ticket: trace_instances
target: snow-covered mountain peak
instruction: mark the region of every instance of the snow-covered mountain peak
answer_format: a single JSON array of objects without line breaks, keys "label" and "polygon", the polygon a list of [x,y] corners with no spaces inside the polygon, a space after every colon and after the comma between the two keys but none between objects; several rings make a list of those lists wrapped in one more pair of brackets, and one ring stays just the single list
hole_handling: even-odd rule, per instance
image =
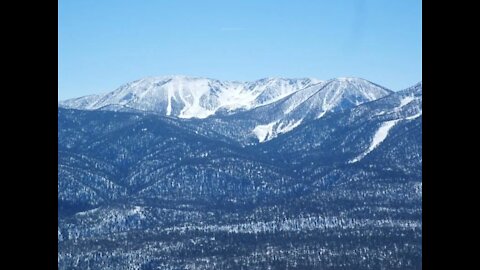
[{"label": "snow-covered mountain peak", "polygon": [[335,78],[327,80],[326,83],[329,84],[336,84],[337,86],[341,86],[345,87],[350,86],[359,86],[364,85],[368,86],[377,85],[373,83],[372,82],[362,78],[356,77],[338,77],[340,78]]},{"label": "snow-covered mountain peak", "polygon": [[305,119],[314,119],[322,117],[325,113],[339,109],[347,109],[357,105],[383,97],[392,91],[361,78],[349,77],[336,78],[324,81],[313,78],[287,78],[269,77],[250,82],[232,81],[223,81],[207,78],[182,75],[167,75],[143,78],[123,85],[110,93],[89,96],[63,101],[58,104],[63,107],[90,110],[100,109],[107,110],[136,110],[150,112],[162,115],[183,118],[204,118],[214,115],[219,111],[228,112],[249,110],[270,105],[276,107],[275,111],[280,113],[275,119],[279,128],[279,132],[292,125],[299,123]]},{"label": "snow-covered mountain peak", "polygon": [[149,88],[157,88],[168,84],[178,87],[178,91],[181,87],[186,86],[194,87],[201,86],[207,84],[219,84],[220,82],[216,80],[207,78],[200,77],[196,77],[181,75],[171,75],[167,76],[163,76],[149,77],[138,80],[124,85],[119,88],[120,89],[128,88],[128,90],[141,92],[149,90]]},{"label": "snow-covered mountain peak", "polygon": [[160,82],[164,81],[165,82],[173,80],[191,81],[194,80],[213,80],[213,79],[202,77],[195,76],[191,76],[179,74],[175,74],[173,75],[169,75],[153,76],[142,78],[138,80],[137,80],[133,82],[141,81]]},{"label": "snow-covered mountain peak", "polygon": [[[303,124],[323,117],[328,113],[348,110],[361,104],[382,98],[394,92],[362,78],[350,77],[335,78],[325,81],[312,78],[287,78],[269,77],[250,82],[234,81],[222,81],[208,78],[179,75],[166,76],[148,77],[128,83],[107,94],[89,96],[60,102],[60,106],[72,108],[91,110],[99,109],[117,111],[142,111],[180,118],[206,118],[216,114],[229,119],[228,124],[234,123],[237,119],[249,133],[241,135],[245,137],[255,135],[259,142],[265,142],[290,131]],[[416,92],[421,86],[421,82],[409,90],[403,91],[402,98],[394,102],[394,106],[398,106],[398,111],[407,109],[418,100]]]},{"label": "snow-covered mountain peak", "polygon": [[300,79],[266,78],[251,82],[223,81],[208,78],[180,75],[169,75],[143,78],[123,85],[108,94],[72,99],[60,102],[60,106],[71,108],[92,110],[97,109],[107,109],[124,107],[182,118],[204,118],[214,114],[220,109],[224,110],[249,109],[274,102],[301,89],[321,81],[310,78]]},{"label": "snow-covered mountain peak", "polygon": [[292,78],[272,77],[266,77],[250,82],[251,83],[259,84],[268,83],[276,83],[280,82],[295,83],[299,81],[302,81],[316,83],[322,82],[323,81],[315,78],[306,77],[300,78]]},{"label": "snow-covered mountain peak", "polygon": [[337,77],[339,78],[334,78],[330,80],[333,81],[341,81],[345,82],[362,81],[367,81],[361,78],[355,77]]},{"label": "snow-covered mountain peak", "polygon": [[366,80],[359,78],[336,78],[326,81],[311,85],[289,95],[270,105],[264,106],[255,111],[256,116],[251,118],[261,119],[259,124],[251,132],[256,136],[260,142],[268,141],[274,138],[279,134],[288,132],[302,123],[321,118],[327,113],[337,111],[349,109],[364,103],[378,99],[393,93],[392,91]]}]

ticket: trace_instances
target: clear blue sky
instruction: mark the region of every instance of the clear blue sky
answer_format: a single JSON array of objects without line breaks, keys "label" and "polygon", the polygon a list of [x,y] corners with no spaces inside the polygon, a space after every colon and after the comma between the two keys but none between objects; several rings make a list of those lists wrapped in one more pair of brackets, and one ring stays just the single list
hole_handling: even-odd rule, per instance
[{"label": "clear blue sky", "polygon": [[414,84],[422,79],[422,45],[421,0],[299,0],[123,0],[59,0],[58,29],[58,90],[59,100],[95,93],[108,92],[127,82],[149,76],[178,74],[208,77],[225,80],[253,80],[265,77],[315,77],[321,79],[352,76],[365,78],[394,90],[398,90]]}]

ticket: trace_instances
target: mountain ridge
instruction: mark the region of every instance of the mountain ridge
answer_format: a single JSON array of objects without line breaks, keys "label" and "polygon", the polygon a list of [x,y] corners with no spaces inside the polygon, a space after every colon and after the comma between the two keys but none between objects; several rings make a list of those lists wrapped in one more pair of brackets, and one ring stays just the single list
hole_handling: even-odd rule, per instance
[{"label": "mountain ridge", "polygon": [[321,82],[313,78],[286,79],[282,78],[266,78],[251,82],[227,81],[198,77],[176,75],[174,76],[160,76],[144,78],[127,83],[108,93],[97,95],[93,95],[60,101],[58,105],[66,108],[89,109],[97,109],[106,105],[127,105],[137,109],[154,111],[164,115],[172,115],[181,118],[205,118],[215,113],[218,109],[223,108],[231,110],[239,108],[250,108],[259,104],[266,104],[309,85]]},{"label": "mountain ridge", "polygon": [[[180,75],[170,75],[166,76],[152,76],[130,82],[122,85],[113,91],[102,94],[96,94],[59,101],[59,106],[67,108],[88,109],[97,109],[109,105],[128,105],[133,108],[154,111],[167,115],[171,115],[183,118],[205,118],[215,113],[218,109],[225,108],[229,110],[234,110],[239,108],[250,109],[272,103],[307,87],[337,80],[341,81],[364,80],[356,77],[345,77],[324,81],[313,78],[294,78],[268,77],[253,81],[222,81],[209,78]],[[183,102],[182,107],[199,106],[210,111],[205,114],[201,111],[198,115],[172,112],[172,101],[179,101],[180,98]],[[144,103],[152,102],[148,98],[160,102],[149,107],[138,101],[145,97]],[[193,95],[198,95],[200,99],[195,103],[192,99]],[[192,89],[188,89],[189,84]]]},{"label": "mountain ridge", "polygon": [[319,118],[332,111],[349,109],[363,103],[378,99],[394,92],[365,79],[354,77],[345,77],[335,78],[325,81],[312,78],[305,78],[293,79],[269,77],[250,82],[230,81],[222,81],[214,79],[181,75],[169,75],[144,78],[127,83],[108,93],[71,99],[59,102],[59,107],[90,110],[133,111],[156,114],[170,117],[186,119],[204,119],[208,122],[217,121],[233,121],[235,125],[243,127],[239,135],[248,139],[252,133],[258,142],[264,142],[272,139],[280,134],[291,131],[303,122]]}]

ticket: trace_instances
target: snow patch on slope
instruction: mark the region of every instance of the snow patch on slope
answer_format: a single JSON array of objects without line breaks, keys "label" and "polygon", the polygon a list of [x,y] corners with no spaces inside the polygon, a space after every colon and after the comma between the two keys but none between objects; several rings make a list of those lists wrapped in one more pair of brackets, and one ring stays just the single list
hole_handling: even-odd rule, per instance
[{"label": "snow patch on slope", "polygon": [[298,126],[302,123],[303,119],[301,119],[295,122],[288,123],[288,124],[284,126],[284,123],[282,123],[278,126],[276,130],[277,134],[285,133],[290,131],[297,127]]},{"label": "snow patch on slope", "polygon": [[259,125],[254,128],[252,132],[256,135],[260,143],[264,142],[266,140],[273,135],[272,132],[273,127],[276,123],[277,122],[273,122],[265,125]]},{"label": "snow patch on slope", "polygon": [[278,124],[278,121],[273,122],[265,125],[259,125],[255,127],[252,131],[253,135],[254,133],[261,144],[262,143],[272,139],[276,137],[280,134],[286,133],[289,132],[297,127],[302,123],[303,119],[299,119],[301,120],[290,122],[288,122],[288,124],[283,123]]},{"label": "snow patch on slope", "polygon": [[390,120],[392,121],[388,121],[384,122],[376,132],[373,137],[373,138],[369,147],[366,151],[355,158],[349,161],[349,163],[354,163],[359,161],[362,159],[382,143],[386,138],[387,137],[390,130],[399,120]]},{"label": "snow patch on slope", "polygon": [[326,113],[326,111],[322,111],[316,118],[317,119],[319,119],[323,117]]},{"label": "snow patch on slope", "polygon": [[171,115],[172,106],[171,104],[172,94],[169,88],[167,91],[167,102],[166,115],[169,116]]},{"label": "snow patch on slope", "polygon": [[401,108],[406,105],[413,101],[415,98],[412,96],[407,96],[403,98],[400,103],[399,108]]},{"label": "snow patch on slope", "polygon": [[201,106],[201,97],[207,94],[210,90],[209,81],[205,79],[189,80],[182,79],[184,80],[174,80],[167,86],[169,86],[168,90],[173,92],[178,90],[178,94],[184,103],[185,104],[183,108],[178,116],[180,118],[205,118],[209,116],[215,112]]},{"label": "snow patch on slope", "polygon": [[416,114],[405,118],[407,120],[412,120],[417,118],[421,116],[422,115],[422,111],[420,111],[420,112]]},{"label": "snow patch on slope", "polygon": [[400,111],[403,107],[407,105],[416,99],[414,96],[405,96],[407,97],[403,97],[400,101],[400,105],[397,107],[395,109],[396,112]]},{"label": "snow patch on slope", "polygon": [[399,121],[397,120],[392,120],[390,121],[384,122],[380,128],[379,128],[374,136],[371,144],[368,150],[371,151],[377,147],[380,143],[384,141],[388,134],[390,129]]},{"label": "snow patch on slope", "polygon": [[235,83],[229,82],[227,87],[227,91],[220,92],[218,98],[220,103],[222,107],[228,110],[233,110],[243,108],[249,109],[254,106],[254,101],[257,96],[253,91],[247,91],[244,85],[240,83]]}]

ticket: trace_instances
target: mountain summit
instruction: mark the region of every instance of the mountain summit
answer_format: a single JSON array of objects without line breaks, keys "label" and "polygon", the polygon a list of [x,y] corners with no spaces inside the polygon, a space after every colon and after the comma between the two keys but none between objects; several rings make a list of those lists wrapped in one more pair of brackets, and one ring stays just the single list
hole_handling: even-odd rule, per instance
[{"label": "mountain summit", "polygon": [[326,113],[346,110],[367,102],[373,101],[393,93],[391,90],[364,79],[349,77],[336,78],[325,81],[311,78],[292,79],[282,78],[265,78],[251,82],[223,81],[206,78],[174,75],[146,78],[128,83],[109,93],[82,97],[60,102],[59,107],[86,110],[122,111],[138,111],[176,118],[191,118],[202,119],[209,118],[202,125],[213,127],[215,131],[228,137],[234,137],[243,143],[250,143],[252,137],[259,142],[265,142],[292,130],[303,123],[323,117]]},{"label": "mountain summit", "polygon": [[293,79],[273,78],[267,78],[251,82],[221,81],[213,79],[197,77],[191,77],[179,75],[165,76],[145,78],[125,84],[112,92],[106,94],[89,96],[71,99],[61,102],[60,107],[93,110],[97,109],[116,110],[120,108],[125,108],[156,113],[162,115],[183,118],[205,118],[214,114],[218,109],[224,109],[229,111],[237,109],[248,109],[263,105],[268,104],[306,87],[322,82],[312,78]]},{"label": "mountain summit", "polygon": [[144,78],[125,84],[113,91],[105,94],[93,95],[66,100],[59,103],[59,107],[88,110],[94,110],[98,109],[115,111],[122,110],[134,110],[181,118],[205,118],[215,114],[219,111],[249,110],[276,103],[281,103],[283,113],[292,113],[301,102],[306,106],[314,108],[317,117],[336,107],[349,107],[349,104],[356,105],[379,98],[392,91],[360,78],[339,78],[326,81],[310,78],[289,79],[285,78],[266,78],[250,82],[228,81],[223,81],[207,78],[177,75]]}]

